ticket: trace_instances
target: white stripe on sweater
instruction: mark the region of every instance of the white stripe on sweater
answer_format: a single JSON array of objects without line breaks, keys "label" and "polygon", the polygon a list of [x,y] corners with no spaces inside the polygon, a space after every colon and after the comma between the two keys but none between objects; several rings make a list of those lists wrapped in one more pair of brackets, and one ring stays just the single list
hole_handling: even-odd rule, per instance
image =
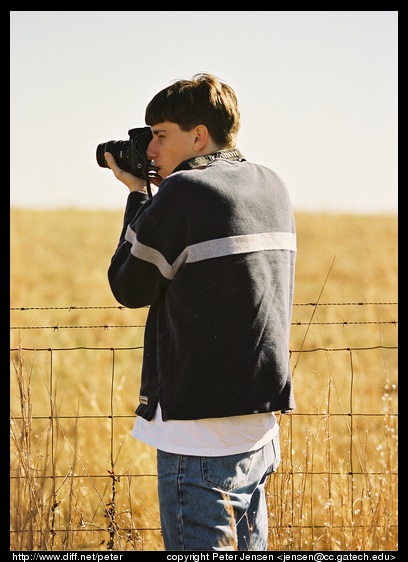
[{"label": "white stripe on sweater", "polygon": [[296,252],[296,234],[289,232],[280,232],[249,234],[215,239],[187,246],[171,265],[160,252],[139,242],[134,231],[128,226],[125,237],[126,240],[132,244],[131,251],[132,255],[142,260],[156,265],[162,275],[169,280],[173,279],[181,267],[186,263],[193,263],[209,259],[252,252],[271,250],[286,250]]}]

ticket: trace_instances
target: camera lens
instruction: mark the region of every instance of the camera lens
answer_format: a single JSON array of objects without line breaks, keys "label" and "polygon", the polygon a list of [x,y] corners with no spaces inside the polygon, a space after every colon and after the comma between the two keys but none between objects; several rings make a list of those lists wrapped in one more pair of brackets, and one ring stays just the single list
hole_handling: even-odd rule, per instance
[{"label": "camera lens", "polygon": [[96,155],[97,162],[99,166],[105,168],[109,168],[106,162],[104,155],[105,152],[109,152],[113,155],[118,166],[124,170],[130,171],[130,141],[125,141],[119,140],[117,141],[109,141],[102,143],[97,146]]}]

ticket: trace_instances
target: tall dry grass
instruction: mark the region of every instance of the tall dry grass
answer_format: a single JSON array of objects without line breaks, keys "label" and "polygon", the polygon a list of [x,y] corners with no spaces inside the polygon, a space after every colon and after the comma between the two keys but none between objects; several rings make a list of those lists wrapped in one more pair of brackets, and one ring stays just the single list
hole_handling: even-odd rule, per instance
[{"label": "tall dry grass", "polygon": [[[11,235],[11,325],[20,327],[11,331],[11,413],[10,544],[12,550],[163,550],[157,501],[155,451],[129,437],[137,399],[146,309],[130,310],[119,308],[110,292],[105,274],[121,228],[122,212],[10,210]],[[283,462],[268,484],[271,550],[396,550],[398,545],[397,508],[397,406],[396,307],[397,293],[397,218],[393,216],[355,216],[297,213],[298,253],[291,347],[297,409],[293,415],[280,417]]]}]

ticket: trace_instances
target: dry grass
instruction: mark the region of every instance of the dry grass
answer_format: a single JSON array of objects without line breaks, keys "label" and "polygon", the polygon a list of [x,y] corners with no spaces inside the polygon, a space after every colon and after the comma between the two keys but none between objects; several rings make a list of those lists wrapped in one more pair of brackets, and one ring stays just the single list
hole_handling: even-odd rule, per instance
[{"label": "dry grass", "polygon": [[[119,309],[108,288],[106,271],[121,229],[122,212],[52,211],[11,210],[11,308],[11,325],[22,329],[11,331],[11,412],[11,510],[10,514],[11,550],[163,550],[157,504],[155,451],[129,437],[137,396],[146,309],[134,310]],[[317,214],[297,214],[298,252],[295,301],[291,346],[297,406],[294,415],[281,417],[282,464],[268,483],[271,550],[397,550],[397,352],[396,306],[383,304],[397,301],[397,218],[392,216],[352,216]],[[129,328],[105,328],[112,325],[137,326]],[[313,302],[337,304],[313,307]],[[42,309],[21,311],[22,307]],[[63,326],[89,326],[73,329]],[[39,330],[32,326],[51,326]]]}]

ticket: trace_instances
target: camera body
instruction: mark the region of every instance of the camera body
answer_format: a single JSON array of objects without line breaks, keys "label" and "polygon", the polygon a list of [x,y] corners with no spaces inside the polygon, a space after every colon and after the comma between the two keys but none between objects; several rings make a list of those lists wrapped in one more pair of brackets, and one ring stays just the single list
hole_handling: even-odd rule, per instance
[{"label": "camera body", "polygon": [[154,160],[148,160],[146,153],[147,148],[153,137],[150,126],[132,129],[128,131],[130,140],[126,141],[122,140],[112,140],[98,145],[96,151],[96,158],[99,166],[105,168],[109,168],[104,157],[105,152],[111,153],[114,157],[116,162],[120,168],[132,174],[137,177],[147,179],[157,177],[158,168],[154,164]]}]

